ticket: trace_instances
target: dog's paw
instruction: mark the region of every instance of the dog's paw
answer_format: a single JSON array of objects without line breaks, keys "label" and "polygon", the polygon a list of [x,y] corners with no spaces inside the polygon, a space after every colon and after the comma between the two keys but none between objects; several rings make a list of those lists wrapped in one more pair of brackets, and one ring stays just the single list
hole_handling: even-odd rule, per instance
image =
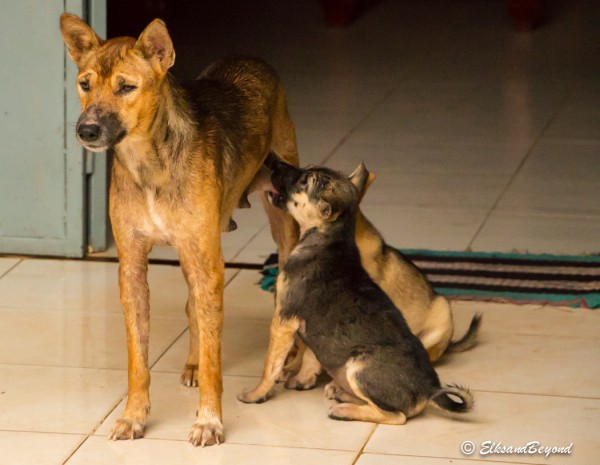
[{"label": "dog's paw", "polygon": [[328,413],[329,418],[336,420],[343,421],[352,421],[353,419],[350,413],[350,409],[349,409],[347,404],[340,403],[342,404],[335,404],[329,408]]},{"label": "dog's paw", "polygon": [[140,421],[134,420],[127,418],[122,418],[117,421],[112,430],[109,436],[110,440],[138,439],[144,437],[144,423]]},{"label": "dog's paw", "polygon": [[181,384],[188,387],[198,387],[198,365],[194,365],[186,364],[182,373],[180,380]]},{"label": "dog's paw", "polygon": [[223,425],[220,420],[214,419],[212,420],[198,420],[193,426],[187,438],[192,445],[201,447],[224,443]]},{"label": "dog's paw", "polygon": [[247,403],[253,403],[260,404],[266,402],[269,398],[269,393],[265,394],[260,394],[252,390],[253,391],[244,390],[238,394],[237,399],[242,402]]},{"label": "dog's paw", "polygon": [[330,381],[324,388],[324,395],[327,399],[332,400],[336,400],[340,393],[341,389],[338,384],[334,381]]},{"label": "dog's paw", "polygon": [[292,376],[286,381],[285,386],[288,389],[293,389],[301,391],[305,390],[309,390],[315,388],[317,384],[317,375],[313,374],[305,378],[303,378],[296,376]]}]

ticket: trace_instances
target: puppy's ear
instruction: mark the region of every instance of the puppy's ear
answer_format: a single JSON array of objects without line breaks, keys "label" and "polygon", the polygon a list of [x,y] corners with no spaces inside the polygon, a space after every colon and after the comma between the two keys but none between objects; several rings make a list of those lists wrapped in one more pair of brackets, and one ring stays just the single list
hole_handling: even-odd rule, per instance
[{"label": "puppy's ear", "polygon": [[359,202],[361,201],[366,192],[368,188],[375,179],[375,174],[368,171],[362,161],[359,165],[348,178],[356,188],[358,192],[358,198]]},{"label": "puppy's ear", "polygon": [[318,201],[317,206],[319,216],[323,221],[328,222],[333,222],[337,220],[341,212],[338,206],[335,205],[335,202],[331,203],[322,199]]},{"label": "puppy's ear", "polygon": [[330,203],[322,199],[318,201],[317,206],[319,217],[324,220],[327,221],[331,219],[333,214],[332,207]]},{"label": "puppy's ear", "polygon": [[82,19],[72,14],[67,13],[63,13],[60,18],[60,30],[69,55],[76,64],[79,64],[83,56],[98,47],[103,42],[95,33]]},{"label": "puppy's ear", "polygon": [[169,34],[165,23],[159,19],[155,19],[146,27],[137,40],[136,46],[143,54],[145,58],[151,60],[153,67],[158,74],[163,75],[172,67],[175,61],[175,53],[172,41]]}]

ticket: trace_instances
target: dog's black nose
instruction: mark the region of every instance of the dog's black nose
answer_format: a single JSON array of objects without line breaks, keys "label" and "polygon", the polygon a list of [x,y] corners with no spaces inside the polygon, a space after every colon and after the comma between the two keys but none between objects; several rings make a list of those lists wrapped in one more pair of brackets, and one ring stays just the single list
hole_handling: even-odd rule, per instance
[{"label": "dog's black nose", "polygon": [[99,138],[101,131],[100,125],[95,124],[81,124],[78,128],[78,134],[80,139],[86,142],[91,142],[95,141]]}]

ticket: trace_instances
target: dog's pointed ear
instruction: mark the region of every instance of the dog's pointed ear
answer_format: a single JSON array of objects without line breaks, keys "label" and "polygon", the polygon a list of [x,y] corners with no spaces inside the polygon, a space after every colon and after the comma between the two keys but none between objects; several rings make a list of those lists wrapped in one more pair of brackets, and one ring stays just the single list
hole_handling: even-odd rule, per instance
[{"label": "dog's pointed ear", "polygon": [[82,19],[75,15],[67,13],[63,13],[60,18],[60,28],[63,39],[70,57],[78,65],[84,55],[96,48],[103,42],[95,33]]},{"label": "dog's pointed ear", "polygon": [[368,171],[362,161],[359,165],[348,178],[356,188],[358,192],[359,202],[361,201],[366,192],[368,188],[375,179],[375,174]]},{"label": "dog's pointed ear", "polygon": [[161,19],[154,19],[144,30],[139,37],[137,41],[136,46],[143,54],[146,58],[152,60],[153,66],[160,74],[165,74],[168,69],[172,67],[175,61],[175,53],[172,41],[167,29],[166,25]]},{"label": "dog's pointed ear", "polygon": [[333,213],[331,204],[328,202],[324,200],[320,199],[317,204],[318,213],[320,218],[327,221],[331,218]]}]

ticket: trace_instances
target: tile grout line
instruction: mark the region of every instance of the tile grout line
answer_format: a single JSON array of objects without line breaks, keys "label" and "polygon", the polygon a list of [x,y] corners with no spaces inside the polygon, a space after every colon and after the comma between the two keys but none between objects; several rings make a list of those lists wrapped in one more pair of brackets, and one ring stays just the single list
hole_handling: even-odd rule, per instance
[{"label": "tile grout line", "polygon": [[364,452],[364,450],[367,445],[371,439],[377,429],[379,425],[375,423],[370,433],[361,448],[358,452],[355,459],[352,463],[352,465],[356,465],[358,461],[359,461]]},{"label": "tile grout line", "polygon": [[23,262],[24,262],[25,258],[22,258],[18,259],[17,263],[16,263],[7,269],[4,273],[0,274],[0,279],[1,279],[7,275],[14,269]]},{"label": "tile grout line", "polygon": [[85,434],[85,437],[72,452],[63,463],[62,465],[66,465],[67,463],[89,438],[94,436],[95,433],[106,420],[119,405],[123,401],[124,397],[123,395],[108,411],[98,422],[94,425],[89,433]]},{"label": "tile grout line", "polygon": [[85,436],[69,454],[66,459],[62,462],[62,465],[66,465],[73,457],[90,437],[90,435],[85,435]]},{"label": "tile grout line", "polygon": [[502,199],[513,184],[522,168],[529,159],[536,148],[537,148],[550,126],[556,119],[559,111],[563,108],[574,90],[572,89],[566,93],[558,104],[545,125],[544,125],[521,161],[515,170],[509,181],[500,193],[493,204],[488,211],[485,217],[475,232],[472,238],[466,248],[467,251],[471,251],[475,241],[485,226],[487,222],[496,209]]},{"label": "tile grout line", "polygon": [[324,165],[338,152],[340,148],[344,146],[347,141],[362,125],[368,118],[372,116],[379,107],[395,92],[402,83],[406,76],[401,76],[398,81],[389,88],[384,94],[367,112],[341,139],[330,152],[319,164]]}]

